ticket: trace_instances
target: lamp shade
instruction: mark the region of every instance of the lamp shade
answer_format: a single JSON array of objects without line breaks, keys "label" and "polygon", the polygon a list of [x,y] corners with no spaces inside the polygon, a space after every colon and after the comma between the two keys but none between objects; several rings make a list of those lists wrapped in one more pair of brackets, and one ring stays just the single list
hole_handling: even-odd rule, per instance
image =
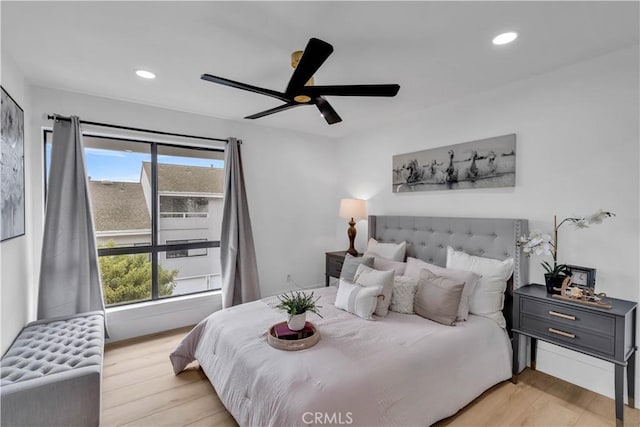
[{"label": "lamp shade", "polygon": [[361,199],[341,199],[340,206],[339,215],[340,217],[349,219],[352,218],[366,218],[366,201]]}]

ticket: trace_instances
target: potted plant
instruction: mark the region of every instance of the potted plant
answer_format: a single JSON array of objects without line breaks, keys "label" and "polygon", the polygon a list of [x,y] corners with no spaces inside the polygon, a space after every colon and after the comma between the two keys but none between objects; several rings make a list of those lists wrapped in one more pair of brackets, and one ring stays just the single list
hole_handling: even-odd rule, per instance
[{"label": "potted plant", "polygon": [[309,311],[314,313],[322,318],[317,308],[323,308],[316,304],[320,297],[315,298],[312,291],[310,295],[302,291],[291,291],[290,295],[286,293],[278,296],[280,303],[275,307],[285,311],[289,314],[288,325],[289,329],[296,331],[301,330],[304,328],[306,320],[306,312]]},{"label": "potted plant", "polygon": [[553,231],[553,237],[548,234],[544,234],[538,231],[534,231],[527,236],[521,236],[517,243],[522,249],[527,256],[534,255],[551,255],[553,259],[553,265],[546,261],[541,263],[546,272],[545,277],[545,282],[548,293],[560,293],[554,288],[560,288],[565,278],[571,274],[566,264],[558,263],[558,231],[563,224],[568,223],[572,223],[577,229],[586,228],[594,224],[598,224],[602,223],[603,219],[616,215],[602,209],[592,215],[587,217],[568,217],[557,223],[557,218],[554,214]]}]

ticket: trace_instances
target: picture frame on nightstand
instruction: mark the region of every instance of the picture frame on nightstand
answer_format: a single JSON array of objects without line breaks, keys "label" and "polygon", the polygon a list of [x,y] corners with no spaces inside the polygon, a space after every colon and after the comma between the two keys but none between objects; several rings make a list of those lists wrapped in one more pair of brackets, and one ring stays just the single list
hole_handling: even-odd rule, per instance
[{"label": "picture frame on nightstand", "polygon": [[566,265],[567,269],[571,272],[571,278],[572,286],[578,287],[586,291],[593,290],[595,289],[595,285],[596,269],[592,268],[570,265]]}]

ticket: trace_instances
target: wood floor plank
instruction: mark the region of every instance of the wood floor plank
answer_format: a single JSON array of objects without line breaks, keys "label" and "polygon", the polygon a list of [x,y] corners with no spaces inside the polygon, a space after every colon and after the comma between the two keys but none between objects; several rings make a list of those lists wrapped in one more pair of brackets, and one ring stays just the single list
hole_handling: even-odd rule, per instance
[{"label": "wood floor plank", "polygon": [[183,425],[187,427],[237,427],[238,425],[233,417],[226,411],[221,411],[217,413],[200,419],[192,423]]},{"label": "wood floor plank", "polygon": [[[105,362],[104,366],[102,426],[145,426],[237,427],[237,423],[225,408],[203,372],[193,365],[186,371],[177,376],[173,374],[168,355],[189,331],[191,327],[108,345],[105,349]],[[613,400],[543,373],[526,369],[519,377],[518,384],[503,382],[491,388],[453,416],[435,424],[436,427],[500,427],[539,426],[550,427],[607,427],[615,425],[614,406]],[[640,427],[640,410],[625,406],[625,427]]]},{"label": "wood floor plank", "polygon": [[102,405],[103,409],[107,409],[146,397],[152,393],[167,392],[178,387],[195,382],[208,381],[203,372],[197,369],[190,369],[178,375],[164,375],[143,381],[130,384],[124,387],[103,391],[103,395]]},{"label": "wood floor plank", "polygon": [[[157,392],[150,390],[148,395],[142,398],[109,408],[102,411],[103,418],[101,423],[105,426],[118,426],[133,422],[146,416],[149,416],[161,411],[178,406],[185,408],[187,404],[195,399],[205,396],[214,404],[218,404],[219,400],[216,395],[212,387],[208,381],[200,381],[180,386],[167,391]],[[182,410],[184,416],[188,417],[187,409]]]},{"label": "wood floor plank", "polygon": [[195,422],[209,416],[222,412],[226,412],[226,410],[219,400],[212,399],[210,395],[205,395],[193,399],[177,407],[175,406],[164,409],[124,425],[129,427],[164,426],[180,426]]},{"label": "wood floor plank", "polygon": [[174,375],[173,371],[168,359],[165,362],[143,367],[129,372],[124,372],[113,375],[109,375],[107,369],[104,370],[105,374],[103,377],[103,384],[104,390],[109,391],[118,389],[145,381],[151,378],[162,376]]}]

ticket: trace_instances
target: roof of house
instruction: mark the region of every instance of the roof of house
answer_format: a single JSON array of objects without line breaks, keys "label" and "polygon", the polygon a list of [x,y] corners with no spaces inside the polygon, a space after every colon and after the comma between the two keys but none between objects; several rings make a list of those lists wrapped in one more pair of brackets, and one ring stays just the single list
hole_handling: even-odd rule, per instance
[{"label": "roof of house", "polygon": [[[224,170],[220,168],[166,164],[158,163],[158,192],[165,192],[207,193],[223,193]],[[143,162],[143,169],[145,174],[150,177],[151,175],[151,164],[148,162]]]},{"label": "roof of house", "polygon": [[151,229],[150,217],[141,183],[96,181],[90,181],[89,186],[96,231],[127,230]]}]

